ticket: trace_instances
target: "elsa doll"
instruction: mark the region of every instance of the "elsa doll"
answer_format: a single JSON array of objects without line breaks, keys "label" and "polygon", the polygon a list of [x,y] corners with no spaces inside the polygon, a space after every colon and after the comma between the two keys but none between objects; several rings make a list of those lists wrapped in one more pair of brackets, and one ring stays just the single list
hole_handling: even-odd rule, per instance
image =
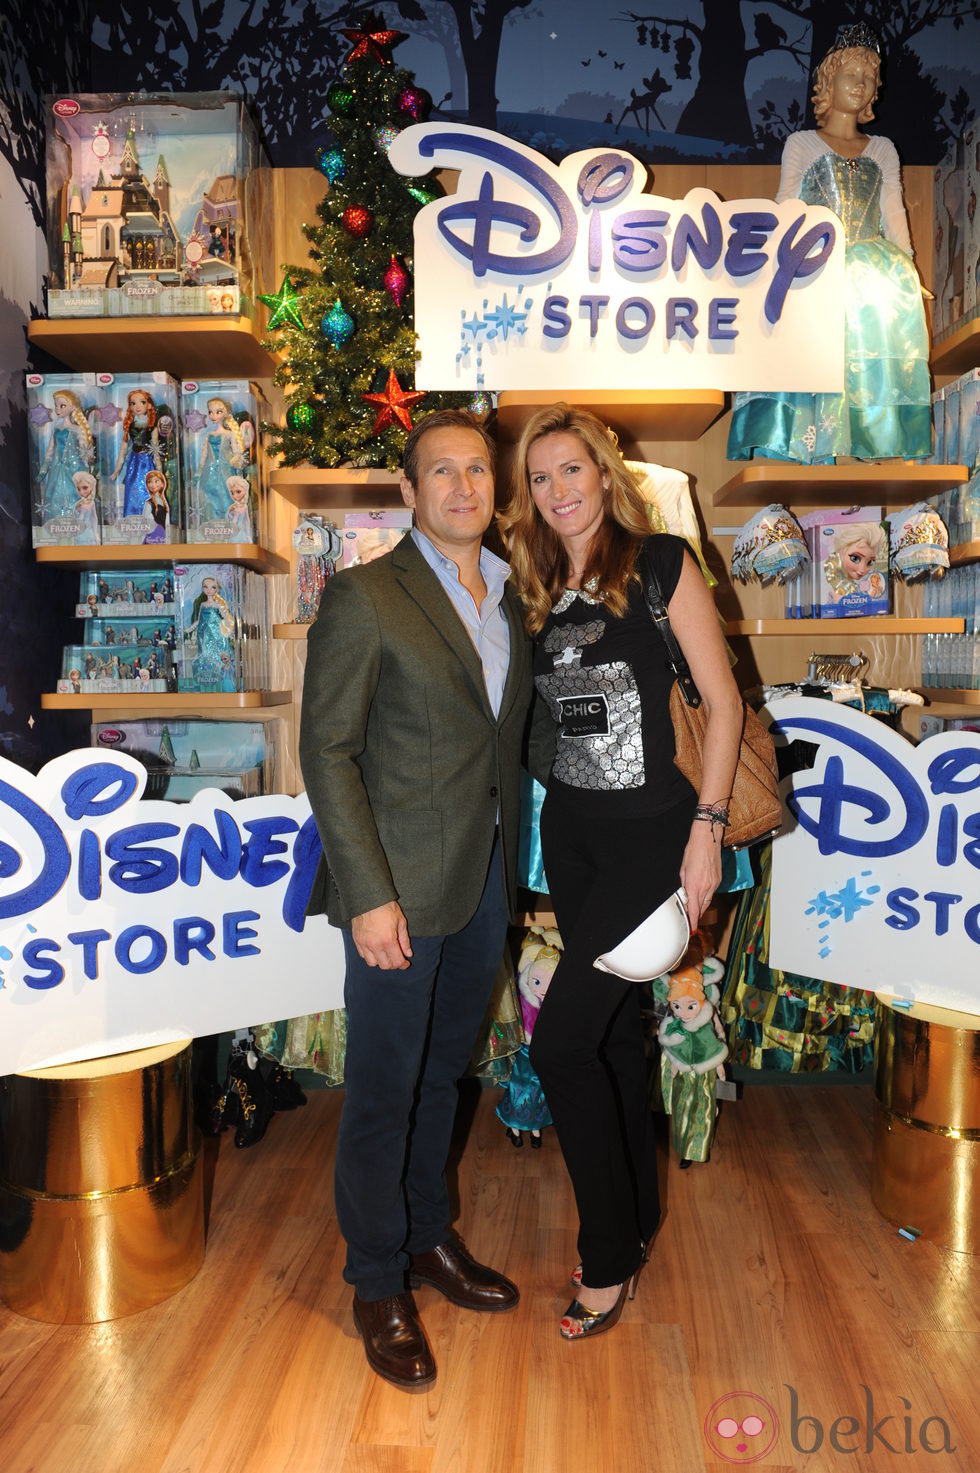
[{"label": "elsa doll", "polygon": [[235,656],[233,640],[235,626],[233,616],[214,576],[208,575],[202,579],[202,590],[193,603],[190,631],[195,635],[197,652],[192,662],[192,678],[200,689],[230,692],[235,690],[234,670]]},{"label": "elsa doll", "polygon": [[200,518],[203,523],[227,519],[228,511],[228,477],[238,474],[249,462],[249,449],[245,433],[226,400],[215,396],[207,401],[207,425],[197,469]]},{"label": "elsa doll", "polygon": [[43,491],[44,520],[74,512],[79,493],[74,478],[78,472],[88,472],[95,457],[95,444],[91,427],[76,394],[69,390],[56,390],[53,396],[53,426],[39,474],[39,480]]}]

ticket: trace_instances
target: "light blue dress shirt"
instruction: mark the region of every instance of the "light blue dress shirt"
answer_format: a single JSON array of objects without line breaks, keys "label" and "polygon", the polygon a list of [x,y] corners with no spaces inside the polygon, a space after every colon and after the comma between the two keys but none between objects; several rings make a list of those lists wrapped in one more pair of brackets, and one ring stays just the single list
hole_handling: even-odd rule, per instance
[{"label": "light blue dress shirt", "polygon": [[498,715],[509,666],[510,650],[510,634],[508,622],[501,605],[505,585],[509,576],[509,565],[485,548],[481,548],[479,566],[487,591],[479,611],[472,596],[460,581],[458,567],[452,560],[444,556],[418,527],[412,527],[411,535],[420,552],[446,592],[469,635],[482,663],[488,699],[494,715]]}]

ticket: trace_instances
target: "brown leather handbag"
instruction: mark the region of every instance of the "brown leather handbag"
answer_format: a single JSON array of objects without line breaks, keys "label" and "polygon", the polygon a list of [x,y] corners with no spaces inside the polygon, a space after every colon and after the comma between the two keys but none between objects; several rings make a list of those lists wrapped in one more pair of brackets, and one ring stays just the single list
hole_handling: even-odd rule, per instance
[{"label": "brown leather handbag", "polygon": [[[782,824],[782,806],[778,789],[778,774],[773,741],[753,709],[743,703],[743,727],[732,793],[728,805],[729,823],[724,832],[723,845],[739,849],[777,833]],[[670,695],[669,708],[675,736],[675,763],[699,794],[702,774],[702,750],[707,719],[699,691],[672,629],[663,596],[648,550],[644,548],[639,561],[646,605],[666,645],[668,661],[676,676]]]}]

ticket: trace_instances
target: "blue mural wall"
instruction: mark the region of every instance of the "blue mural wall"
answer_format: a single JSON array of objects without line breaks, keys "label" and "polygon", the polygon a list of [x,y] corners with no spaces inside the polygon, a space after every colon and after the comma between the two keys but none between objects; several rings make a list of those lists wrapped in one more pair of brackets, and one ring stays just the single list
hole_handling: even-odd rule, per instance
[{"label": "blue mural wall", "polygon": [[[885,50],[885,84],[873,129],[893,139],[905,164],[933,165],[980,107],[980,4],[972,0],[677,0],[662,12],[638,0],[628,10],[608,0],[396,0],[374,6],[374,23],[404,32],[393,55],[433,97],[437,114],[497,129],[555,156],[600,143],[619,143],[647,161],[778,162],[785,135],[808,124],[809,75],[842,24],[862,20],[879,30]],[[350,50],[345,31],[360,24],[366,8],[324,0],[156,0],[152,8],[113,0],[5,0],[0,17],[0,624],[0,750],[29,766],[87,736],[81,724],[40,712],[39,692],[53,687],[62,645],[71,633],[72,578],[37,568],[30,547],[23,370],[57,367],[27,347],[27,322],[43,310],[43,97],[45,92],[234,89],[250,96],[275,165],[308,167],[330,131],[324,98]]]}]

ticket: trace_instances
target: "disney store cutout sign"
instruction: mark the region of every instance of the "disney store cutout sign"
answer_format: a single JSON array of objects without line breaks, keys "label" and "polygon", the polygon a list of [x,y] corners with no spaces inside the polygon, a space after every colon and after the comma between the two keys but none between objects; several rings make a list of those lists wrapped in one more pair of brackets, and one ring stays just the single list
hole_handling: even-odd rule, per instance
[{"label": "disney store cutout sign", "polygon": [[818,744],[814,767],[796,772],[783,789],[790,815],[773,848],[770,965],[841,985],[871,989],[895,997],[980,1015],[980,735],[962,731],[941,733],[914,746],[884,724],[849,707],[802,697],[788,697],[769,704],[774,738]]},{"label": "disney store cutout sign", "polygon": [[0,1074],[89,1058],[341,1006],[345,965],[341,933],[320,916],[303,915],[321,850],[307,797],[268,795],[234,801],[217,789],[199,792],[188,804],[142,800],[146,770],[127,754],[85,748],[59,756],[35,776],[0,758]]},{"label": "disney store cutout sign", "polygon": [[724,202],[709,189],[692,189],[681,201],[645,193],[646,167],[625,152],[599,148],[572,153],[556,166],[534,150],[493,132],[463,124],[425,123],[402,130],[387,154],[397,171],[415,177],[436,167],[460,170],[455,194],[423,205],[415,218],[415,324],[420,352],[415,384],[422,389],[711,389],[840,392],[844,386],[844,232],[840,219],[825,207],[757,199]]}]

